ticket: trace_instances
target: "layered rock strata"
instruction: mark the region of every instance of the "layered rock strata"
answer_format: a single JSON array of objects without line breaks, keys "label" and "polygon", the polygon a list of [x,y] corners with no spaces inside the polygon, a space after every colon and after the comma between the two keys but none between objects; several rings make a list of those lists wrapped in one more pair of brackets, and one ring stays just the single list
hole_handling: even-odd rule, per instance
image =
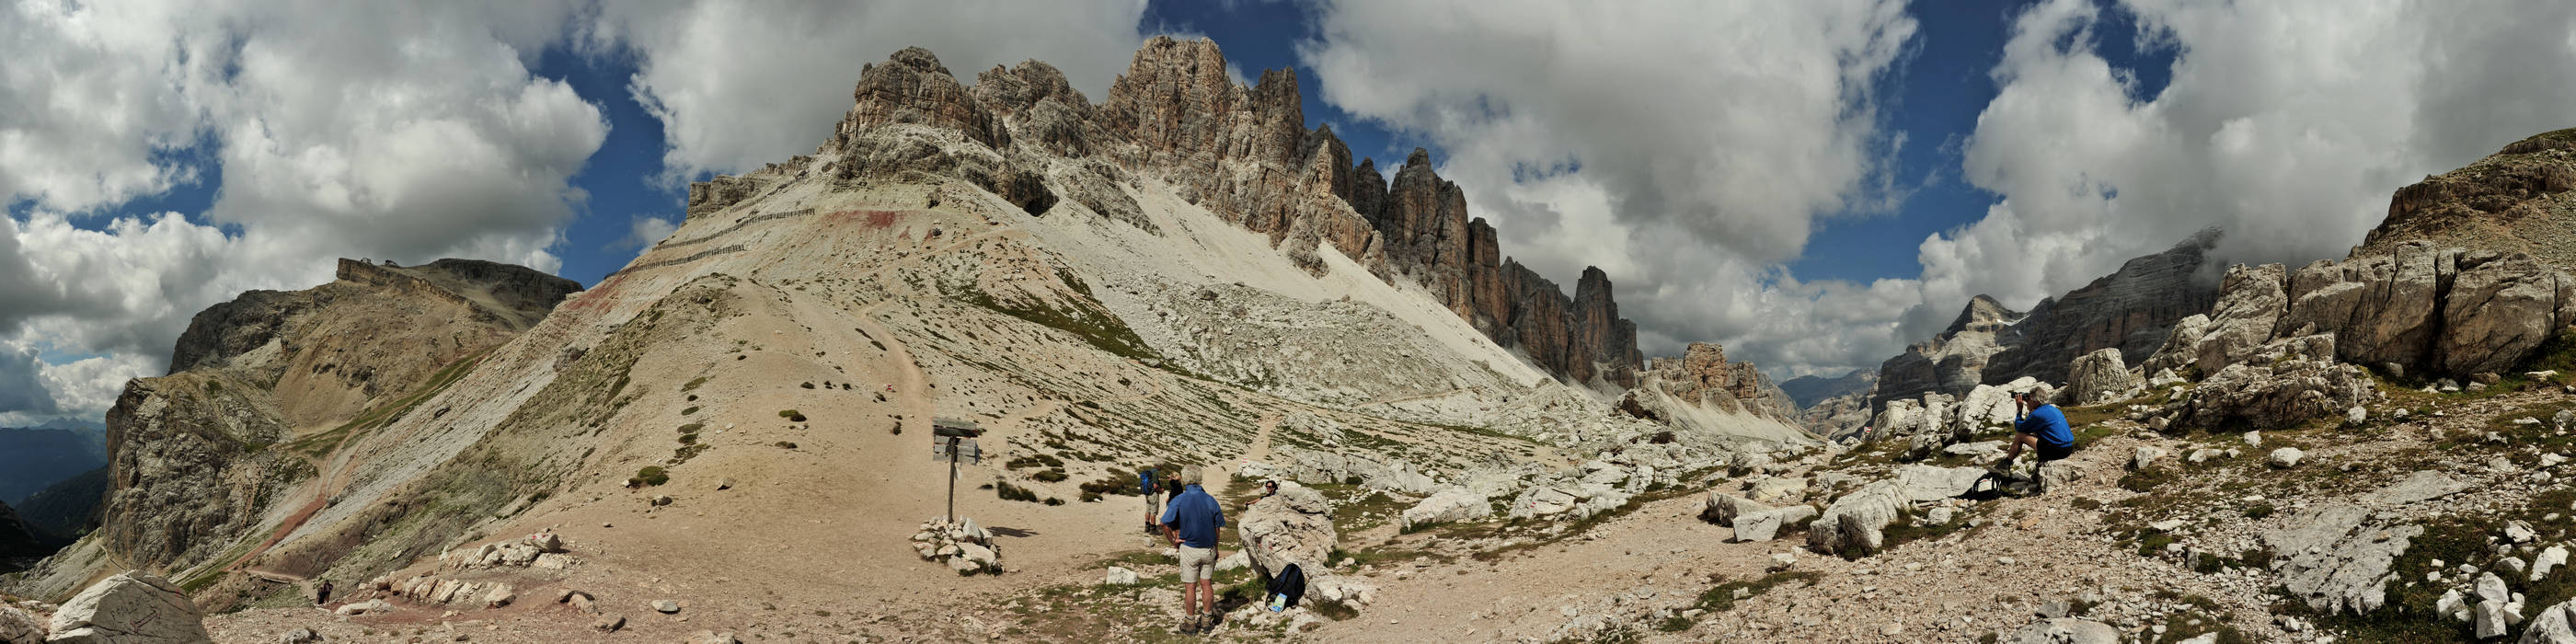
[{"label": "layered rock strata", "polygon": [[2331,359],[2405,374],[2459,376],[2506,371],[2525,360],[2576,319],[2576,279],[2530,254],[2435,248],[2430,242],[2397,243],[2387,254],[2357,257],[2338,262],[2320,260],[2292,272],[2277,264],[2231,267],[2218,305],[2205,321],[2180,325],[2146,366],[2149,371],[2187,366],[2207,375],[2250,360],[2277,341],[2322,334],[2330,336]]},{"label": "layered rock strata", "polygon": [[[1223,55],[1214,43],[1157,37],[1143,46],[1100,104],[1092,104],[1053,67],[1033,61],[980,73],[971,87],[961,83],[926,50],[910,48],[864,70],[850,111],[817,155],[828,158],[829,175],[844,186],[938,175],[962,178],[1040,217],[1077,211],[1154,230],[1122,185],[1147,177],[1169,183],[1185,199],[1270,240],[1311,272],[1322,274],[1329,265],[1315,253],[1328,246],[1390,282],[1418,284],[1451,311],[1497,342],[1569,381],[1633,387],[1644,364],[1633,322],[1620,317],[1607,274],[1593,267],[1584,271],[1570,298],[1557,284],[1500,254],[1495,228],[1470,213],[1462,189],[1437,175],[1428,152],[1417,148],[1388,179],[1370,158],[1353,165],[1349,148],[1327,127],[1306,129],[1295,71],[1270,69],[1249,87],[1228,80]],[[811,165],[803,159],[691,185],[687,211],[694,217],[720,211],[791,182]]]}]

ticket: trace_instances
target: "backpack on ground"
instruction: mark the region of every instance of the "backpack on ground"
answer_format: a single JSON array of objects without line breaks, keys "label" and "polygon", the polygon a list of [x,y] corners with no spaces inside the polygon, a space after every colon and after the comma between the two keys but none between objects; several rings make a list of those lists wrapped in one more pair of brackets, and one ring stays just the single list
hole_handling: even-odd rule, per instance
[{"label": "backpack on ground", "polygon": [[1306,583],[1301,568],[1295,564],[1289,564],[1280,573],[1272,579],[1267,589],[1266,607],[1273,612],[1279,612],[1296,605],[1302,597]]}]

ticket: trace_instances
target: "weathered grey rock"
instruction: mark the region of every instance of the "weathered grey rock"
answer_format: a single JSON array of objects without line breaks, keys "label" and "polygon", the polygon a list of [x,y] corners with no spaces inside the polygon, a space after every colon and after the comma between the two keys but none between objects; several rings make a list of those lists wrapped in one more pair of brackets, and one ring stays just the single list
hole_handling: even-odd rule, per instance
[{"label": "weathered grey rock", "polygon": [[2023,627],[2014,632],[2011,637],[2001,640],[2005,644],[2119,644],[2119,630],[2101,622],[2077,618],[2056,618],[2039,620]]},{"label": "weathered grey rock", "polygon": [[2291,447],[2283,447],[2275,450],[2269,454],[2268,462],[2272,467],[2285,469],[2296,467],[2304,457],[2303,452],[2297,448]]},{"label": "weathered grey rock", "polygon": [[343,605],[336,610],[335,614],[351,616],[388,613],[395,609],[394,605],[379,599],[371,600]]},{"label": "weathered grey rock", "polygon": [[1136,572],[1126,568],[1117,566],[1109,566],[1106,571],[1104,583],[1110,585],[1133,585],[1137,583],[1139,578]]},{"label": "weathered grey rock", "polygon": [[2262,538],[2275,551],[2274,568],[2285,589],[2317,611],[2366,614],[2385,603],[2385,590],[2392,577],[2391,568],[2394,559],[2405,551],[2412,539],[2424,531],[2419,525],[2378,528],[2365,527],[2370,512],[2358,505],[2335,503],[2311,508],[2291,518],[2290,527],[2265,533]]},{"label": "weathered grey rock", "polygon": [[2439,472],[2424,470],[2412,473],[2405,478],[2361,497],[2364,502],[2382,506],[2396,506],[2436,499],[2468,489],[2470,484]]},{"label": "weathered grey rock", "polygon": [[603,615],[595,619],[591,625],[593,629],[604,633],[609,632],[614,632],[623,628],[626,624],[626,619],[623,615],[613,614],[609,615]]},{"label": "weathered grey rock", "polygon": [[1904,486],[1893,480],[1883,480],[1868,484],[1837,500],[1808,525],[1807,540],[1809,548],[1821,553],[1836,554],[1855,548],[1873,552],[1884,545],[1883,529],[1894,521],[1911,502]]},{"label": "weathered grey rock", "polygon": [[1755,481],[1748,493],[1753,501],[1767,504],[1798,503],[1805,500],[1808,483],[1807,479],[1802,477],[1774,477]]},{"label": "weathered grey rock", "polygon": [[2576,621],[2576,599],[2560,604],[2543,608],[2531,618],[2522,637],[2517,641],[2521,644],[2576,644]]},{"label": "weathered grey rock", "polygon": [[1399,518],[1399,529],[1407,532],[1426,525],[1479,520],[1492,515],[1492,506],[1489,499],[1484,495],[1460,486],[1451,486],[1427,498],[1402,512]]},{"label": "weathered grey rock", "polygon": [[2280,316],[2287,310],[2288,298],[2284,291],[2285,271],[2281,264],[2267,264],[2251,267],[2240,265],[2230,267],[2222,281],[2220,297],[2210,316],[2211,323],[2197,346],[2195,362],[2202,374],[2213,374],[2247,359],[2259,348],[2273,339]]},{"label": "weathered grey rock", "polygon": [[2566,564],[2568,552],[2563,546],[2550,546],[2537,555],[2529,570],[2528,579],[2535,582],[2543,580],[2554,570]]},{"label": "weathered grey rock", "polygon": [[724,632],[720,633],[712,631],[702,630],[692,635],[692,641],[696,644],[744,644],[731,632]]},{"label": "weathered grey rock", "polygon": [[37,622],[34,616],[14,606],[0,606],[0,644],[43,644],[46,637],[46,628]]},{"label": "weathered grey rock", "polygon": [[2499,255],[2474,251],[2459,258],[2459,272],[2444,300],[2442,311],[2443,324],[2437,347],[2437,368],[2452,374],[2503,371],[2515,365],[2571,321],[2571,296],[2576,294],[2576,283],[2528,254]]},{"label": "weathered grey rock", "polygon": [[2136,449],[2130,464],[2131,469],[2145,469],[2152,466],[2155,461],[2169,455],[2169,451],[2157,446],[2140,446]]},{"label": "weathered grey rock", "polygon": [[1274,576],[1288,565],[1297,564],[1312,581],[1330,562],[1326,559],[1338,544],[1338,535],[1332,523],[1329,505],[1321,494],[1313,489],[1284,483],[1278,493],[1244,511],[1240,518],[1240,534],[1252,565],[1265,578]]},{"label": "weathered grey rock", "polygon": [[101,580],[62,605],[51,619],[51,644],[191,644],[211,642],[200,611],[178,587],[160,577],[139,571],[130,571]]},{"label": "weathered grey rock", "polygon": [[1703,520],[1722,525],[1731,525],[1739,516],[1772,510],[1771,506],[1733,495],[1712,491],[1706,495],[1699,517]]},{"label": "weathered grey rock", "polygon": [[2068,393],[2077,405],[2092,405],[2130,398],[2142,393],[2145,385],[2138,377],[2130,372],[2122,360],[2122,353],[2117,347],[2096,350],[2077,358],[2068,367]]},{"label": "weathered grey rock", "polygon": [[2234,421],[2258,428],[2289,428],[2312,419],[2339,414],[2353,406],[2378,400],[2381,396],[2368,376],[2362,369],[2348,364],[2300,359],[2270,365],[2232,364],[2220,369],[2178,406],[2182,412],[2177,422],[2189,427],[2214,428]]},{"label": "weathered grey rock", "polygon": [[1819,511],[1809,505],[1793,505],[1776,509],[1739,515],[1731,523],[1733,530],[1733,540],[1738,542],[1767,541],[1775,538],[1780,530],[1800,524],[1817,516]]},{"label": "weathered grey rock", "polygon": [[314,644],[325,641],[322,636],[308,628],[298,628],[282,635],[275,641],[279,644]]},{"label": "weathered grey rock", "polygon": [[2474,608],[2474,624],[2476,636],[2480,639],[2486,639],[2499,637],[2505,634],[2512,623],[2519,621],[2519,616],[2511,614],[2503,602],[2492,600],[2481,600]]},{"label": "weathered grey rock", "polygon": [[2078,465],[2068,459],[2039,464],[2036,473],[2036,477],[2043,492],[2048,492],[2072,489],[2074,483],[2082,477],[2082,471]]},{"label": "weathered grey rock", "polygon": [[1973,490],[1976,484],[1989,473],[1986,469],[1975,467],[1958,467],[1946,468],[1918,465],[1908,465],[1898,470],[1896,480],[1909,501],[1936,501],[1960,496]]}]

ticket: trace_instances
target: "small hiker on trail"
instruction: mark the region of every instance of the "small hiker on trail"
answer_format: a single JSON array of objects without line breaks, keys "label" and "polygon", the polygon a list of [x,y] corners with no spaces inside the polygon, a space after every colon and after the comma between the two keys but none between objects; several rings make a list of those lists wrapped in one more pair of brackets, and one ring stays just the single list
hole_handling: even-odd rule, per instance
[{"label": "small hiker on trail", "polygon": [[1186,617],[1174,632],[1181,634],[1207,633],[1215,626],[1213,576],[1218,558],[1217,547],[1218,529],[1225,524],[1220,503],[1202,489],[1203,473],[1199,466],[1191,465],[1183,469],[1179,480],[1187,489],[1172,500],[1161,518],[1167,540],[1176,547],[1183,591],[1182,596]]},{"label": "small hiker on trail", "polygon": [[2037,389],[2012,394],[2016,405],[2015,434],[2006,455],[1995,466],[1995,470],[2008,470],[2026,446],[2035,450],[2039,464],[2069,458],[2075,447],[2071,429],[2063,413],[2056,405],[2047,403],[2049,390],[2043,385]]},{"label": "small hiker on trail", "polygon": [[1156,472],[1155,468],[1147,467],[1139,471],[1139,492],[1145,503],[1145,529],[1148,534],[1156,533],[1166,497],[1157,490]]}]

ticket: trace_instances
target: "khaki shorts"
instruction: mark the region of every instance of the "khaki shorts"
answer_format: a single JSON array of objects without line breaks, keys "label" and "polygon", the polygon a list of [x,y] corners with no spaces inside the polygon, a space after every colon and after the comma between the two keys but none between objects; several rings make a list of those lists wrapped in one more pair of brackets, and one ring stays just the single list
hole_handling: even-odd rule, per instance
[{"label": "khaki shorts", "polygon": [[1185,585],[1203,580],[1212,580],[1216,559],[1216,551],[1211,548],[1197,548],[1184,545],[1178,548],[1178,559],[1181,580]]}]

